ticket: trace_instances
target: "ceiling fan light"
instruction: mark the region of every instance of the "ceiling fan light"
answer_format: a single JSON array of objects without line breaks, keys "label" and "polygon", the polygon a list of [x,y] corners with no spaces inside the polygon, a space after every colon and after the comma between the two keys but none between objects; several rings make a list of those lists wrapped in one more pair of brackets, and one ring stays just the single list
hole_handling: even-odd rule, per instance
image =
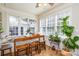
[{"label": "ceiling fan light", "polygon": [[40,2],[38,5],[39,7],[43,5],[41,4]]},{"label": "ceiling fan light", "polygon": [[49,4],[45,3],[42,5],[46,6]]},{"label": "ceiling fan light", "polygon": [[55,3],[37,3],[36,5],[36,9],[37,7],[41,7],[44,6],[42,7],[47,6],[50,5],[51,6]]}]

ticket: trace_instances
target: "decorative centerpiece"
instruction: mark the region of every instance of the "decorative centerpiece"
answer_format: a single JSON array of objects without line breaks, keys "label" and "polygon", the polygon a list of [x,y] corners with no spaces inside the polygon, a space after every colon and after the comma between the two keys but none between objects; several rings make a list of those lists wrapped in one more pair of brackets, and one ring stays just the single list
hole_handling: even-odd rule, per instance
[{"label": "decorative centerpiece", "polygon": [[31,29],[29,27],[26,32],[26,35],[29,36],[31,35]]}]

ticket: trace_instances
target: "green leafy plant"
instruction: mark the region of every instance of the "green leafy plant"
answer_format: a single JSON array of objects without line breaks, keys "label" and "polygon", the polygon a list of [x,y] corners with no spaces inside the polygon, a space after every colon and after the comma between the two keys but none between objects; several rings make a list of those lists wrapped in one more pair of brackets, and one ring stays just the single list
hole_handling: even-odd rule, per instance
[{"label": "green leafy plant", "polygon": [[53,41],[53,37],[54,39],[53,35],[49,35],[49,40],[52,41]]},{"label": "green leafy plant", "polygon": [[30,27],[27,31],[28,34],[30,31]]},{"label": "green leafy plant", "polygon": [[77,45],[75,40],[71,38],[69,38],[63,41],[63,42],[66,47],[67,48],[71,50],[71,49],[75,50],[73,49],[79,48],[79,46]]},{"label": "green leafy plant", "polygon": [[62,28],[62,32],[68,37],[71,37],[73,32],[74,28],[73,26],[69,26],[67,25],[67,21],[69,17],[70,16],[67,16],[62,19],[63,21],[62,26],[63,24]]},{"label": "green leafy plant", "polygon": [[79,48],[77,44],[76,43],[77,40],[78,42],[79,38],[78,36],[76,36],[73,38],[71,38],[72,34],[74,30],[74,27],[72,26],[68,26],[67,21],[69,17],[70,16],[65,16],[67,17],[62,18],[63,21],[62,26],[63,24],[62,28],[62,32],[67,36],[67,39],[64,40],[63,43],[64,44],[66,48],[70,49],[74,49],[73,50],[77,48]]},{"label": "green leafy plant", "polygon": [[49,40],[53,42],[56,42],[57,44],[59,49],[60,39],[61,38],[59,38],[57,33],[54,35],[49,35]]},{"label": "green leafy plant", "polygon": [[3,29],[1,25],[0,26],[0,39],[2,39],[1,33],[3,32]]},{"label": "green leafy plant", "polygon": [[79,40],[79,36],[74,36],[74,41],[78,41]]},{"label": "green leafy plant", "polygon": [[3,29],[1,25],[0,26],[0,33],[4,32],[3,31]]},{"label": "green leafy plant", "polygon": [[55,42],[59,43],[60,41],[60,39],[57,34],[53,35],[49,35],[49,40]]},{"label": "green leafy plant", "polygon": [[26,32],[28,33],[25,34],[30,34],[30,30],[31,31],[29,27]]}]

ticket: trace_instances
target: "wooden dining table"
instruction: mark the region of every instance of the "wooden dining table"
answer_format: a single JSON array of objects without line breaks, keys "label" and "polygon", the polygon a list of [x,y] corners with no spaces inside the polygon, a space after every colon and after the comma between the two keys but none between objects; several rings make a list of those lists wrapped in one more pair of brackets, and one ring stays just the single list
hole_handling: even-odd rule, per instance
[{"label": "wooden dining table", "polygon": [[[30,42],[24,44],[31,44],[36,41],[34,40],[37,39],[39,40],[35,40],[39,42],[40,45],[41,39],[42,38],[45,44],[45,36],[44,35],[34,34],[35,35],[27,36],[19,37],[14,40],[14,50],[15,52],[17,48],[16,47],[16,42],[24,41],[28,41]],[[23,38],[23,39],[22,40],[22,38]],[[33,40],[35,41],[32,41]],[[22,45],[21,46],[22,48]]]}]

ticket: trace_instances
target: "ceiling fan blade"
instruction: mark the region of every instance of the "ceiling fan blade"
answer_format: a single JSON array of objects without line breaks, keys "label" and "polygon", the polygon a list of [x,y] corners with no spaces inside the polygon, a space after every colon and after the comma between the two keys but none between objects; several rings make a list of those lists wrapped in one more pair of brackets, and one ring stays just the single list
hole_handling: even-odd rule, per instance
[{"label": "ceiling fan blade", "polygon": [[53,3],[47,3],[52,6],[55,4]]},{"label": "ceiling fan blade", "polygon": [[38,3],[37,2],[35,7],[37,7],[35,8],[39,7]]}]

